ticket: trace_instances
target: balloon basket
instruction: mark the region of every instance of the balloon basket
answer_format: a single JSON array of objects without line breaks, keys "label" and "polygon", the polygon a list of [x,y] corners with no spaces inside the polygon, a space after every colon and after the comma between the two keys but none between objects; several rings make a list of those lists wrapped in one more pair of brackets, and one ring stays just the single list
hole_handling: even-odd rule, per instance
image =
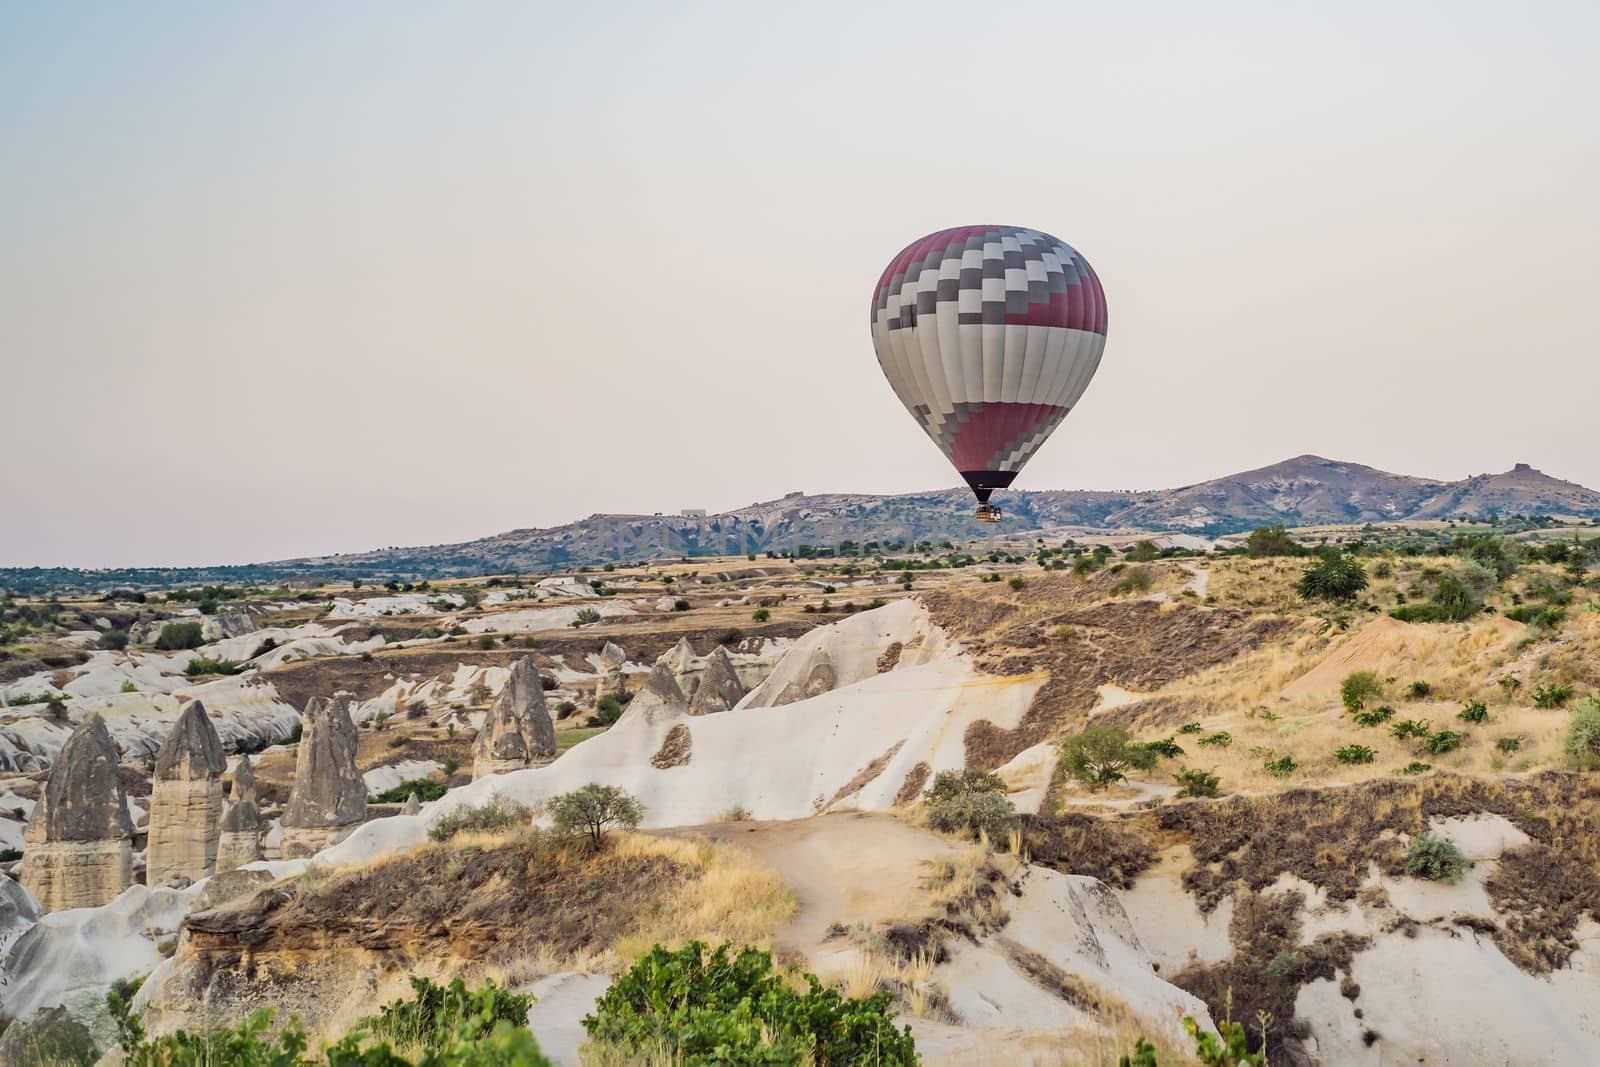
[{"label": "balloon basket", "polygon": [[978,506],[975,516],[978,522],[991,523],[999,523],[1003,516],[1001,509],[995,506],[985,503]]}]

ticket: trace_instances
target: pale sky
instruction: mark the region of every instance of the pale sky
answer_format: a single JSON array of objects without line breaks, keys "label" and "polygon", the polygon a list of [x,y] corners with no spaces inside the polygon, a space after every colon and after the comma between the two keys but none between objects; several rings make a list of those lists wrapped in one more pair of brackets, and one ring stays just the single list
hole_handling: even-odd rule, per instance
[{"label": "pale sky", "polygon": [[1103,366],[1079,406],[1016,482],[1019,489],[1176,486],[1309,452],[1447,479],[1527,463],[1599,487],[1600,8],[1591,3],[840,4],[68,4],[16,2],[0,12],[0,565],[204,564],[453,541],[607,511],[723,510],[792,490],[898,492],[962,484],[882,381],[867,328],[872,284],[901,246],[933,229],[984,222],[1035,227],[1067,240],[1093,263],[1107,292],[1110,328]]}]

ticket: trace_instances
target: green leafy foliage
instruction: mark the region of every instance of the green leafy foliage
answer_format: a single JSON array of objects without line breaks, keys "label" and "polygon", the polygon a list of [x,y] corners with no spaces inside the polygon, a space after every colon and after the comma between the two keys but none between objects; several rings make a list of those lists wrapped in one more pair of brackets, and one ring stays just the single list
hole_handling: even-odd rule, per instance
[{"label": "green leafy foliage", "polygon": [[1591,698],[1571,712],[1571,719],[1563,743],[1563,751],[1570,763],[1582,770],[1600,770],[1600,698]]},{"label": "green leafy foliage", "polygon": [[164,651],[176,651],[198,648],[203,644],[202,624],[195,621],[166,623],[162,628],[155,643],[155,648]]},{"label": "green leafy foliage", "polygon": [[1282,523],[1254,528],[1247,537],[1245,546],[1247,554],[1253,557],[1295,556],[1304,554],[1304,549],[1290,537]]},{"label": "green leafy foliage", "polygon": [[1446,730],[1440,730],[1429,735],[1422,742],[1422,750],[1434,756],[1443,755],[1456,750],[1462,745],[1466,736],[1456,731]]},{"label": "green leafy foliage", "polygon": [[462,833],[500,833],[511,829],[531,826],[532,812],[526,806],[503,796],[496,795],[481,805],[460,807],[448,812],[435,822],[428,835],[434,842],[445,842]]},{"label": "green leafy foliage", "polygon": [[1571,684],[1557,683],[1548,683],[1536,687],[1534,691],[1534,708],[1549,710],[1564,707],[1570,700],[1574,693],[1574,688]]},{"label": "green leafy foliage", "polygon": [[1341,747],[1335,751],[1335,758],[1339,763],[1348,765],[1369,764],[1375,760],[1375,751],[1366,745],[1352,744]]},{"label": "green leafy foliage", "polygon": [[1178,797],[1210,798],[1219,795],[1220,779],[1218,775],[1201,769],[1184,767],[1178,770],[1174,775],[1175,780],[1179,786]]},{"label": "green leafy foliage", "polygon": [[1230,1020],[1223,1020],[1218,1023],[1218,1033],[1201,1030],[1192,1018],[1184,1017],[1183,1024],[1186,1030],[1194,1039],[1196,1044],[1196,1057],[1204,1067],[1266,1067],[1266,1051],[1250,1052],[1246,1033],[1243,1024]]},{"label": "green leafy foliage", "polygon": [[1485,723],[1488,718],[1488,709],[1484,703],[1477,701],[1464,702],[1456,717],[1463,722],[1476,723]]},{"label": "green leafy foliage", "polygon": [[1303,572],[1298,587],[1300,598],[1307,600],[1321,600],[1339,603],[1352,602],[1368,585],[1367,573],[1359,560],[1343,552],[1325,554]]},{"label": "green leafy foliage", "polygon": [[1061,741],[1059,745],[1059,770],[1097,791],[1125,778],[1127,770],[1148,769],[1156,764],[1157,754],[1145,746],[1133,742],[1125,729],[1111,725],[1095,725]]},{"label": "green leafy foliage", "polygon": [[595,713],[588,718],[587,725],[592,726],[609,726],[614,724],[621,716],[623,709],[622,704],[617,695],[613,693],[606,693],[598,699]]},{"label": "green leafy foliage", "polygon": [[1496,739],[1495,746],[1500,753],[1510,754],[1520,751],[1524,742],[1523,738],[1519,736],[1504,736]]},{"label": "green leafy foliage", "polygon": [[1407,719],[1395,722],[1391,728],[1391,735],[1398,740],[1426,737],[1432,733],[1431,724],[1426,720]]},{"label": "green leafy foliage", "polygon": [[1353,720],[1359,727],[1374,727],[1392,719],[1395,713],[1393,708],[1388,706],[1381,706],[1376,708],[1357,712],[1353,716]]},{"label": "green leafy foliage", "polygon": [[1433,690],[1431,684],[1425,681],[1419,680],[1411,683],[1408,687],[1406,693],[1408,698],[1412,700],[1420,700],[1425,699],[1432,695]]},{"label": "green leafy foliage", "polygon": [[638,825],[644,814],[643,805],[628,792],[617,787],[591,783],[574,791],[551,798],[545,808],[555,832],[562,835],[586,833],[594,847],[601,845],[606,832],[612,828],[632,829]]},{"label": "green leafy foliage", "polygon": [[425,802],[436,800],[443,796],[447,789],[444,783],[428,779],[415,779],[401,784],[380,793],[371,799],[376,803],[405,803],[412,793],[416,793],[420,801]]},{"label": "green leafy foliage", "polygon": [[476,1041],[486,1036],[499,1021],[523,1025],[533,1002],[532,996],[511,993],[489,981],[478,989],[469,989],[459,977],[443,987],[423,977],[411,976],[410,981],[414,995],[413,999],[397,1000],[382,1006],[376,1015],[367,1018],[357,1027],[361,1031],[393,1042],[401,1047],[419,1047],[438,1052],[456,1043]]},{"label": "green leafy foliage", "polygon": [[1286,778],[1300,768],[1291,755],[1286,754],[1278,758],[1266,761],[1262,768],[1275,777]]},{"label": "green leafy foliage", "polygon": [[1398,774],[1409,776],[1425,773],[1432,769],[1432,765],[1424,762],[1416,761],[1411,761],[1403,767],[1399,769]]},{"label": "green leafy foliage", "polygon": [[1008,833],[1018,825],[1018,817],[1013,804],[1006,798],[1004,781],[992,772],[972,768],[961,771],[940,771],[924,793],[928,823],[935,830],[966,835],[974,839],[985,836],[992,842],[1005,842]]},{"label": "green leafy foliage", "polygon": [[1340,690],[1342,702],[1348,711],[1355,712],[1362,710],[1368,700],[1382,695],[1383,685],[1382,679],[1373,671],[1364,670],[1351,673],[1342,681]]},{"label": "green leafy foliage", "polygon": [[189,662],[185,668],[185,674],[190,677],[194,677],[214,675],[231,675],[239,673],[243,668],[234,661],[222,658],[214,659],[203,657],[197,657]]},{"label": "green leafy foliage", "polygon": [[733,955],[726,943],[713,951],[697,940],[674,952],[656,945],[606,991],[582,1022],[592,1038],[639,1062],[654,1057],[666,1062],[839,1067],[858,1064],[897,1067],[919,1063],[910,1029],[896,1030],[891,1009],[892,994],[881,990],[861,999],[846,998],[808,973],[799,976],[806,989],[797,992],[773,969],[771,954],[747,947]]},{"label": "green leafy foliage", "polygon": [[1166,758],[1174,758],[1184,755],[1184,749],[1171,737],[1163,739],[1144,743],[1144,747],[1154,752],[1159,756]]},{"label": "green leafy foliage", "polygon": [[1233,740],[1231,734],[1226,731],[1218,731],[1199,739],[1197,743],[1202,746],[1209,747],[1227,747],[1231,745]]},{"label": "green leafy foliage", "polygon": [[1407,849],[1404,869],[1408,874],[1425,879],[1450,883],[1458,881],[1471,864],[1458,847],[1446,839],[1433,833],[1422,833],[1413,838]]},{"label": "green leafy foliage", "polygon": [[1178,729],[1177,733],[1181,735],[1194,734],[1198,734],[1204,732],[1204,725],[1198,722],[1191,722],[1182,726]]}]

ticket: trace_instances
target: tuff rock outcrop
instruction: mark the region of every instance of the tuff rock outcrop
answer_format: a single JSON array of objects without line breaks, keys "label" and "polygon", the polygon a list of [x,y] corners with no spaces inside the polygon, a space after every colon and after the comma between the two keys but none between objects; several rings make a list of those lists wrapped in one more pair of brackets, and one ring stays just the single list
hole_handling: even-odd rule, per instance
[{"label": "tuff rock outcrop", "polygon": [[119,755],[106,725],[99,715],[91,712],[72,734],[58,756],[24,831],[24,852],[19,881],[44,912],[102,905],[112,900],[132,883],[132,823],[117,772]]},{"label": "tuff rock outcrop", "polygon": [[282,821],[284,858],[306,857],[344,838],[366,818],[366,788],[356,763],[358,736],[349,711],[355,699],[349,692],[338,692],[332,699],[314,698],[307,705],[291,795]]},{"label": "tuff rock outcrop", "polygon": [[813,648],[801,674],[784,689],[772,706],[784,705],[800,701],[832,691],[837,686],[837,673],[827,650],[819,644]]},{"label": "tuff rock outcrop", "polygon": [[417,815],[420,811],[421,804],[420,799],[417,793],[413,791],[409,795],[399,814],[410,816]]},{"label": "tuff rock outcrop", "polygon": [[195,700],[184,706],[157,755],[149,819],[146,861],[146,884],[152,887],[167,885],[175,876],[194,882],[211,874],[215,868],[223,804],[222,776],[226,769],[226,758],[220,737],[200,701]]},{"label": "tuff rock outcrop", "polygon": [[613,642],[607,641],[599,654],[600,664],[600,675],[596,688],[595,697],[596,701],[607,694],[620,693],[625,689],[625,678],[623,670],[628,658],[625,650]]},{"label": "tuff rock outcrop", "polygon": [[628,704],[624,716],[630,718],[643,717],[652,722],[661,717],[687,714],[689,704],[665,665],[656,664],[648,676],[643,686]]},{"label": "tuff rock outcrop", "polygon": [[234,775],[228,808],[222,818],[216,861],[217,873],[229,871],[262,858],[261,841],[263,826],[258,804],[252,766],[248,756],[240,756]]},{"label": "tuff rock outcrop", "polygon": [[704,662],[695,653],[687,638],[680,638],[676,645],[658,658],[655,663],[666,666],[673,676],[681,691],[690,699],[694,696],[704,669]]},{"label": "tuff rock outcrop", "polygon": [[689,707],[690,714],[695,715],[711,714],[730,710],[745,696],[746,691],[738,677],[730,657],[723,646],[718,645],[707,658],[704,672]]},{"label": "tuff rock outcrop", "polygon": [[474,779],[490,774],[521,769],[547,762],[557,754],[554,727],[545,702],[540,676],[529,657],[522,657],[513,663],[508,679],[492,704],[474,743]]},{"label": "tuff rock outcrop", "polygon": [[246,635],[255,632],[258,628],[254,617],[246,612],[230,612],[206,616],[202,623],[202,639],[208,643]]}]

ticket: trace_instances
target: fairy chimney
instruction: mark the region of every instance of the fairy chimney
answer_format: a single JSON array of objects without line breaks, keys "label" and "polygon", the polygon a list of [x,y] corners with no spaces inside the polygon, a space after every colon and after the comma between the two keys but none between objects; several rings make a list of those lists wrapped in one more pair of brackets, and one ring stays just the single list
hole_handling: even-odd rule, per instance
[{"label": "fairy chimney", "polygon": [[222,776],[227,767],[221,739],[200,700],[186,704],[160,749],[156,761],[149,821],[146,861],[146,885],[157,887],[183,880],[194,882],[213,873],[216,861],[223,804]]},{"label": "fairy chimney", "polygon": [[256,785],[249,756],[240,756],[234,774],[228,807],[222,818],[215,870],[221,872],[234,869],[262,858],[261,846],[262,822],[256,796]]},{"label": "fairy chimney", "polygon": [[307,857],[343,839],[364,820],[366,811],[366,788],[356,764],[358,737],[349,710],[355,699],[351,693],[339,692],[332,699],[312,698],[303,716],[304,729],[298,749],[293,787],[282,822],[284,858]]},{"label": "fairy chimney", "polygon": [[77,728],[58,755],[24,832],[24,853],[20,875],[21,883],[45,912],[107,904],[132,883],[132,824],[118,773],[119,755],[106,725],[98,714],[90,713]]},{"label": "fairy chimney", "polygon": [[724,647],[718,645],[707,658],[706,669],[689,707],[690,715],[702,715],[726,711],[738,704],[746,692]]},{"label": "fairy chimney", "polygon": [[545,702],[540,677],[529,657],[522,657],[513,664],[507,681],[492,704],[474,743],[474,779],[490,774],[521,769],[548,761],[557,754],[554,727]]},{"label": "fairy chimney", "polygon": [[687,700],[677,685],[669,669],[664,664],[656,664],[642,687],[629,703],[625,713],[625,718],[632,719],[643,717],[652,722],[661,717],[680,715],[687,712]]}]

